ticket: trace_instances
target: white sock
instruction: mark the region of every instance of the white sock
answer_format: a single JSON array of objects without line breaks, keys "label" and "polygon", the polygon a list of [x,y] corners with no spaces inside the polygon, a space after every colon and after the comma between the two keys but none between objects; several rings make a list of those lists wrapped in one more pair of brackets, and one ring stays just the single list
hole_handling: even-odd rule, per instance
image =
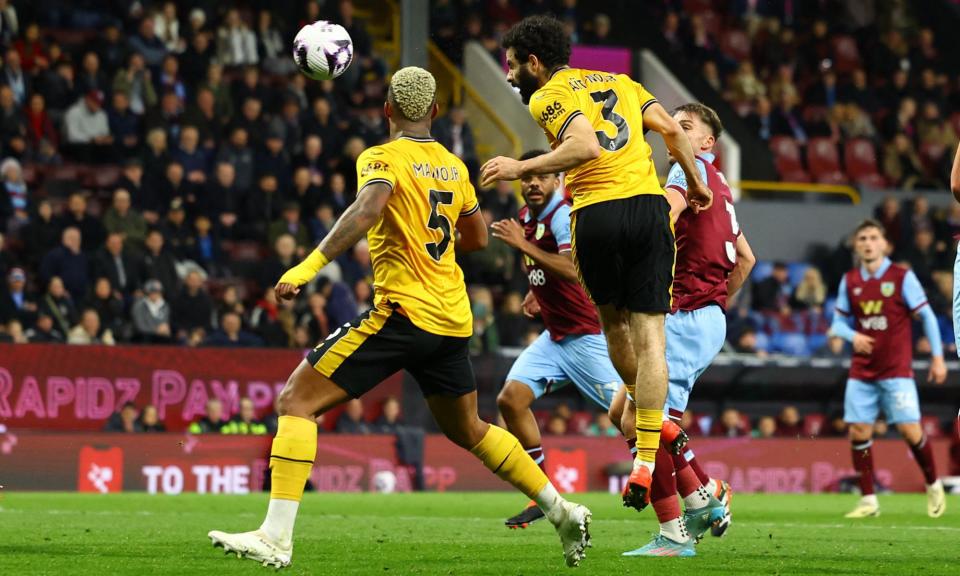
[{"label": "white sock", "polygon": [[684,543],[688,541],[690,537],[684,523],[680,517],[676,518],[660,524],[660,534],[675,542]]},{"label": "white sock", "polygon": [[279,499],[270,499],[267,514],[260,528],[269,538],[282,547],[291,546],[294,526],[300,502],[291,500]]},{"label": "white sock", "polygon": [[942,483],[940,479],[938,478],[934,483],[925,485],[927,488],[942,487]]},{"label": "white sock", "polygon": [[563,507],[562,505],[565,501],[549,481],[534,499],[539,508],[543,511],[548,520],[555,525],[561,521],[563,517]]},{"label": "white sock", "polygon": [[861,498],[861,503],[866,504],[873,506],[878,506],[878,500],[876,494],[872,494],[868,495],[863,495]]},{"label": "white sock", "polygon": [[655,462],[651,462],[643,461],[638,458],[635,458],[633,464],[633,469],[636,470],[641,466],[646,467],[652,476],[655,468]]},{"label": "white sock", "polygon": [[708,505],[710,501],[710,493],[702,486],[683,498],[684,503],[686,510],[693,510],[702,508]]},{"label": "white sock", "polygon": [[709,495],[713,495],[717,493],[717,487],[718,489],[717,483],[712,477],[706,485],[705,488]]}]

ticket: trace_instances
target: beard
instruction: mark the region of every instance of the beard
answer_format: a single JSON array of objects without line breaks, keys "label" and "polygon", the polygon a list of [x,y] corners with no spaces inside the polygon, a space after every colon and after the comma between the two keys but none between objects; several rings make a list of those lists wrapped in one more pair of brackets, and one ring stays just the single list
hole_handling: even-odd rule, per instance
[{"label": "beard", "polygon": [[515,77],[516,83],[514,87],[518,89],[523,103],[528,105],[532,96],[540,87],[537,78],[524,67],[520,67]]}]

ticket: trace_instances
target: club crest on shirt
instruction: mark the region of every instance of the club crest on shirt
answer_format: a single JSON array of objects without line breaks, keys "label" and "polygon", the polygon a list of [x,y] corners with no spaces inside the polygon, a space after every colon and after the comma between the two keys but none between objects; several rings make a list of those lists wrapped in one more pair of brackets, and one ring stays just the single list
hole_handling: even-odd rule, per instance
[{"label": "club crest on shirt", "polygon": [[543,236],[545,232],[545,225],[542,223],[538,223],[537,227],[535,231],[535,238],[538,240],[542,239]]},{"label": "club crest on shirt", "polygon": [[894,282],[882,282],[881,285],[881,292],[882,296],[889,298],[895,293],[895,286]]},{"label": "club crest on shirt", "polygon": [[860,295],[862,292],[862,288],[858,287],[855,287],[853,290],[853,295],[856,296],[860,296]]}]

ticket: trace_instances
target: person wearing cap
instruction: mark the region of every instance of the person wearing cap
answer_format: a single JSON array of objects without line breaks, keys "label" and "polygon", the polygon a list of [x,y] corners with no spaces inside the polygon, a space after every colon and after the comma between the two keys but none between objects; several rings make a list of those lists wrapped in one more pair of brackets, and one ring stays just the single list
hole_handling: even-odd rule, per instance
[{"label": "person wearing cap", "polygon": [[103,109],[104,96],[102,92],[95,90],[90,90],[66,112],[63,120],[66,142],[74,148],[76,157],[81,160],[92,161],[101,161],[112,157],[110,148],[113,142],[107,114]]},{"label": "person wearing cap", "polygon": [[4,324],[12,320],[18,320],[25,325],[32,325],[35,320],[38,307],[35,299],[26,290],[26,274],[22,268],[17,267],[10,269],[6,279],[6,290],[0,294],[0,324]]},{"label": "person wearing cap", "polygon": [[131,311],[136,340],[148,343],[161,343],[170,342],[172,334],[170,322],[171,318],[171,308],[163,296],[163,287],[158,280],[150,279],[143,285],[144,296],[137,300]]}]

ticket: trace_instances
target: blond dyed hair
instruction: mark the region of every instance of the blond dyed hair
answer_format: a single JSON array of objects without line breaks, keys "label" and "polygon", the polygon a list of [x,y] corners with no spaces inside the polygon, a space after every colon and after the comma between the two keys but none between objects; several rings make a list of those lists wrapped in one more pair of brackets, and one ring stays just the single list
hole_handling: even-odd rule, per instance
[{"label": "blond dyed hair", "polygon": [[389,87],[391,100],[404,118],[414,122],[422,120],[431,112],[436,97],[436,81],[430,72],[422,68],[411,66],[400,69],[392,76]]}]

